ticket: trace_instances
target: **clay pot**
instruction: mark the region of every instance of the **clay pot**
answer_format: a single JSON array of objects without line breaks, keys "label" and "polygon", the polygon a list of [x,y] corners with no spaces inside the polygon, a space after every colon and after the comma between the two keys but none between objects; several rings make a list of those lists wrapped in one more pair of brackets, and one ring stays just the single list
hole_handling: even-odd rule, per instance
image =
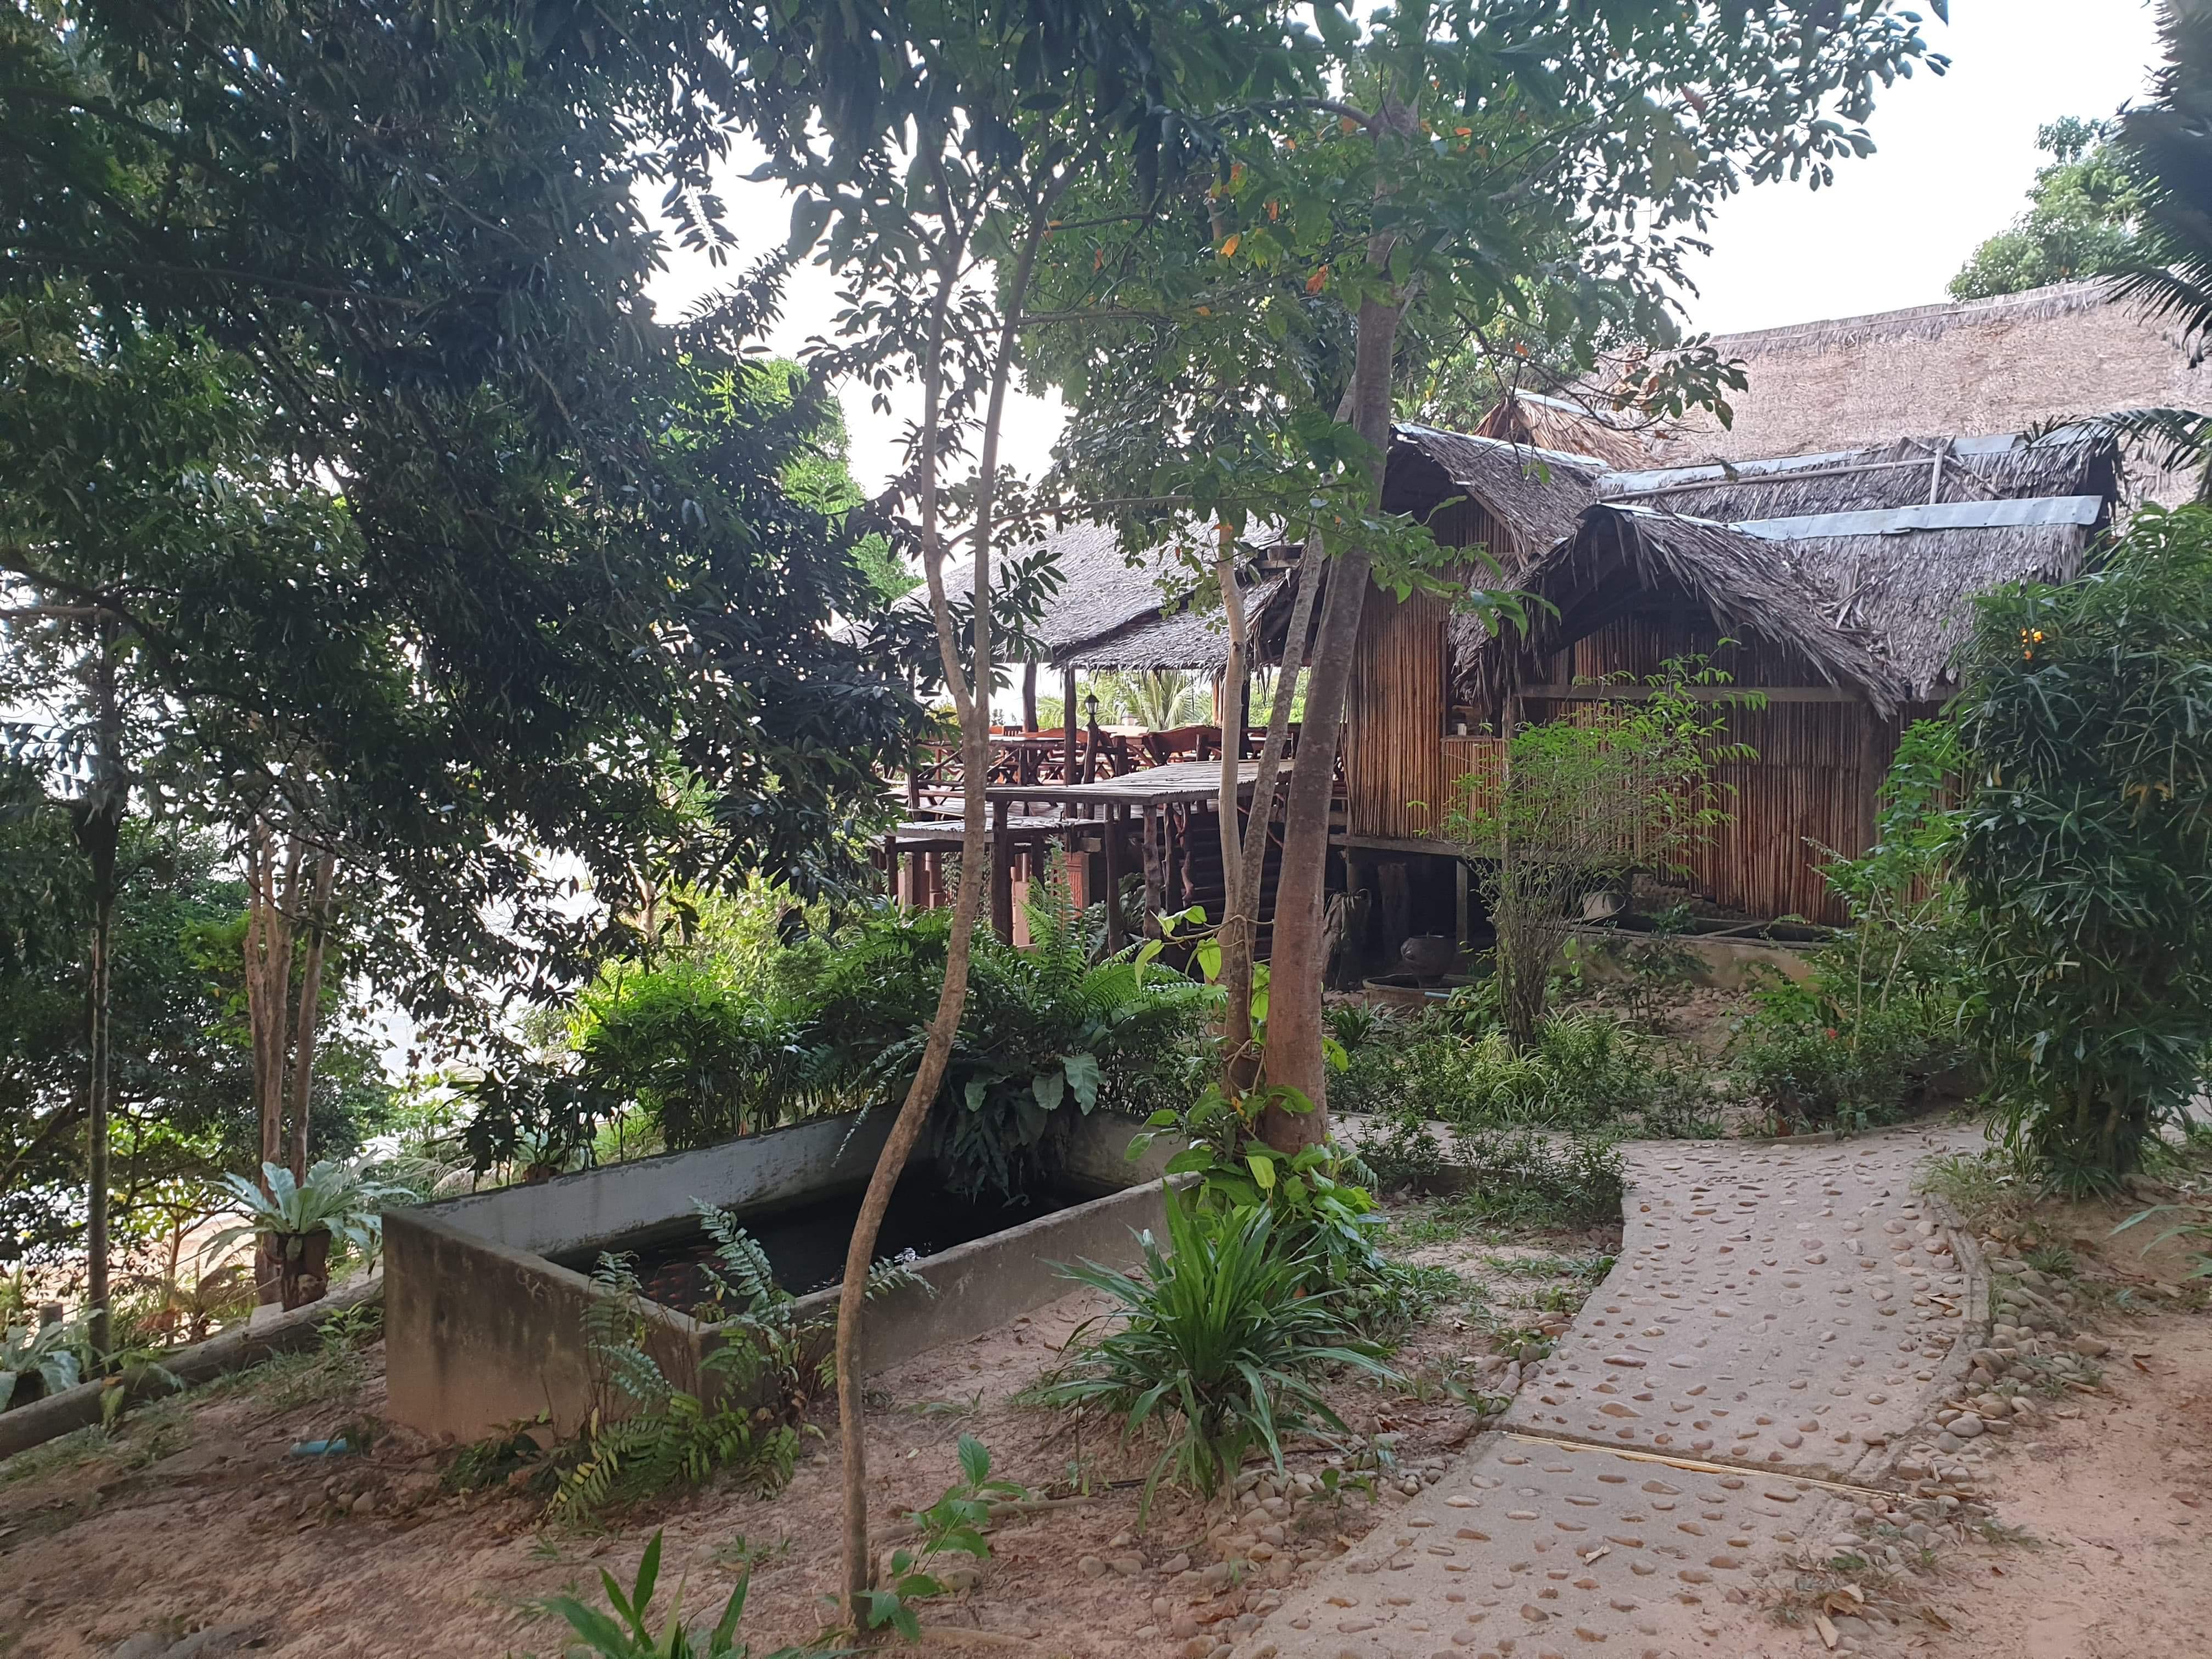
[{"label": "clay pot", "polygon": [[1406,939],[1400,949],[1401,960],[1408,970],[1425,978],[1438,977],[1449,971],[1459,954],[1455,941],[1437,935],[1419,935]]},{"label": "clay pot", "polygon": [[328,1289],[328,1261],[332,1236],[325,1230],[320,1229],[304,1234],[264,1234],[260,1237],[264,1256],[276,1269],[281,1304],[287,1311],[321,1298]]}]

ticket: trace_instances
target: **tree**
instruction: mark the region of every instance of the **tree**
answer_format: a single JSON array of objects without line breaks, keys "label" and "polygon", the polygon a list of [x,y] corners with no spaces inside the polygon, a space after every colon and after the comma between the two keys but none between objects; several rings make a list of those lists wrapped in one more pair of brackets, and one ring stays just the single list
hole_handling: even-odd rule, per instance
[{"label": "tree", "polygon": [[[1211,187],[1152,203],[1142,193],[1074,202],[1052,247],[1053,311],[1034,320],[1069,325],[1073,343],[1042,360],[1078,415],[1069,460],[1103,496],[1156,504],[1160,516],[1222,526],[1211,568],[1226,609],[1233,670],[1242,666],[1243,624],[1231,577],[1235,537],[1253,520],[1276,520],[1306,544],[1290,650],[1297,653],[1319,579],[1302,734],[1285,795],[1265,1063],[1267,1085],[1325,1103],[1321,1001],[1328,816],[1340,720],[1370,587],[1443,586],[1448,560],[1421,530],[1378,512],[1391,412],[1401,386],[1401,325],[1432,337],[1571,318],[1583,341],[1622,327],[1647,340],[1675,338],[1674,295],[1711,210],[1749,179],[1830,180],[1833,160],[1873,149],[1862,126],[1877,88],[1932,58],[1914,15],[1877,4],[1680,5],[1424,0],[1356,20],[1334,5],[1319,5],[1298,61],[1311,76],[1286,92],[1247,90],[1213,113],[1224,138]],[[1627,394],[1657,411],[1717,398],[1726,368],[1707,356],[1649,372]],[[1236,1021],[1259,862],[1249,842],[1233,872],[1221,960]],[[1269,1112],[1267,1138],[1290,1149],[1326,1134],[1326,1112]],[[1232,1023],[1230,1048],[1249,1067],[1253,1050]]]},{"label": "tree", "polygon": [[1638,871],[1674,871],[1711,829],[1729,818],[1712,768],[1757,758],[1747,745],[1725,742],[1728,702],[1758,708],[1760,694],[1722,692],[1729,677],[1701,659],[1672,661],[1639,686],[1620,680],[1621,699],[1580,709],[1574,719],[1525,723],[1510,735],[1501,776],[1462,779],[1457,792],[1468,804],[1450,814],[1444,829],[1480,866],[1480,880],[1496,933],[1495,978],[1500,1020],[1516,1047],[1533,1046],[1545,1012],[1551,975],[1571,930],[1584,920],[1586,899],[1620,886]]},{"label": "tree", "polygon": [[[176,823],[149,823],[142,817],[126,822],[120,839],[112,939],[111,1228],[118,1250],[141,1250],[205,1214],[205,1187],[223,1171],[252,1167],[260,1149],[240,946],[246,896],[221,837]],[[0,966],[0,1263],[30,1260],[52,1267],[82,1251],[85,1221],[86,930],[74,924],[58,930],[53,953]],[[310,1105],[311,1137],[326,1153],[343,1155],[380,1128],[391,1099],[374,1049],[357,1035],[357,1009],[327,981],[325,1025]],[[88,907],[88,873],[58,802],[45,831],[64,886],[52,896],[58,918],[78,925]],[[40,854],[11,836],[3,851],[11,874]]]},{"label": "tree", "polygon": [[1974,790],[1959,817],[1952,864],[1962,887],[1974,950],[1967,1018],[2014,1142],[2069,1191],[2110,1190],[2138,1164],[2148,1137],[2184,1109],[2203,1084],[2212,1047],[2212,508],[2168,511],[2143,507],[2103,568],[2063,587],[2021,583],[1978,600],[1958,714]]},{"label": "tree", "polygon": [[2124,155],[2110,141],[2112,131],[2105,125],[2069,117],[2038,128],[2037,148],[2053,159],[2039,171],[2027,196],[2031,205],[2007,230],[1982,242],[1948,286],[1954,299],[1971,300],[2013,294],[2052,283],[2109,275],[2127,270],[2137,262],[2141,197]]},{"label": "tree", "polygon": [[[984,793],[993,662],[993,553],[1024,506],[998,468],[1004,402],[1030,313],[1030,286],[1043,244],[1062,227],[1062,199],[1115,156],[1141,178],[1158,178],[1193,142],[1164,99],[1182,93],[1182,77],[1292,82],[1286,52],[1235,15],[1192,16],[1134,0],[1030,0],[1020,5],[949,10],[927,3],[762,11],[732,24],[734,54],[748,72],[743,113],[769,154],[763,173],[793,190],[792,250],[820,254],[846,281],[839,347],[822,362],[882,389],[896,376],[921,383],[922,418],[908,436],[908,467],[885,503],[925,575],[942,680],[960,720],[965,792],[961,870],[940,988],[921,1055],[856,1218],[841,1297],[837,1353],[844,1485],[844,1602],[856,1626],[871,1623],[859,1336],[867,1273],[884,1210],[939,1091],[966,996],[969,955],[988,872]],[[973,572],[964,659],[944,575],[947,549],[963,544]],[[972,445],[977,463],[969,479],[949,488],[944,474]]]}]

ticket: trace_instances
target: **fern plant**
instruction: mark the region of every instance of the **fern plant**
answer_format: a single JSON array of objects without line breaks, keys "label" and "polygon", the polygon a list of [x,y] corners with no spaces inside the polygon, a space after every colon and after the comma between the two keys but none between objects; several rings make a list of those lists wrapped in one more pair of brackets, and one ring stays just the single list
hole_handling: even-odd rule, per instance
[{"label": "fern plant", "polygon": [[[547,1510],[550,1519],[574,1523],[605,1509],[680,1486],[698,1486],[723,1469],[740,1469],[746,1483],[765,1495],[787,1485],[797,1462],[804,1414],[833,1378],[823,1327],[801,1326],[793,1297],[777,1283],[763,1248],[726,1210],[695,1199],[694,1209],[715,1248],[704,1268],[710,1292],[694,1314],[716,1327],[722,1339],[700,1362],[700,1375],[689,1388],[671,1380],[646,1344],[651,1316],[629,1257],[603,1253],[592,1277],[599,1291],[583,1313],[586,1350],[592,1363],[598,1403],[562,1471]],[[867,1293],[872,1298],[900,1285],[927,1285],[905,1261],[878,1261],[871,1270]]]}]

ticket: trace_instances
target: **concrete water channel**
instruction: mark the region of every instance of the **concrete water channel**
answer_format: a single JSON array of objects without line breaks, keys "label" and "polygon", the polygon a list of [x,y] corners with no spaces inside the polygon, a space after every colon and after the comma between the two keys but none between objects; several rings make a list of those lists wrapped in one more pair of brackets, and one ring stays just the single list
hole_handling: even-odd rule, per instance
[{"label": "concrete water channel", "polygon": [[[466,1441],[541,1414],[561,1433],[574,1431],[600,1400],[599,1376],[586,1340],[586,1315],[619,1295],[589,1275],[600,1251],[634,1252],[657,1291],[680,1304],[687,1264],[699,1255],[698,1201],[722,1206],[763,1243],[800,1325],[818,1325],[826,1345],[849,1223],[890,1130],[890,1113],[817,1120],[695,1152],[676,1153],[386,1212],[384,1227],[388,1408],[393,1419],[422,1433]],[[1024,1209],[963,1203],[944,1193],[933,1168],[920,1157],[901,1184],[879,1254],[913,1249],[912,1282],[872,1299],[866,1328],[866,1368],[874,1372],[935,1346],[977,1335],[1068,1292],[1059,1267],[1081,1258],[1121,1267],[1139,1260],[1136,1233],[1164,1224],[1160,1169],[1174,1148],[1158,1144],[1137,1164],[1125,1156],[1136,1122],[1101,1112],[1079,1119],[1071,1130],[1052,1192]],[[680,1387],[696,1386],[726,1330],[683,1307],[623,1297],[663,1372]]]}]

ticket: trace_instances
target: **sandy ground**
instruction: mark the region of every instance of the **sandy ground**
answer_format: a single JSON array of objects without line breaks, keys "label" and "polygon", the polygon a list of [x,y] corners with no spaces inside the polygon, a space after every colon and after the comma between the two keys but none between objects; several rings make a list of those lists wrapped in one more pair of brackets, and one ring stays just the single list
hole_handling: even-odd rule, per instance
[{"label": "sandy ground", "polygon": [[[687,1609],[717,1610],[746,1559],[756,1562],[744,1632],[757,1653],[817,1635],[836,1574],[837,1504],[834,1414],[823,1417],[790,1486],[769,1500],[719,1488],[667,1500],[621,1517],[600,1537],[541,1532],[534,1501],[503,1492],[457,1498],[436,1491],[446,1453],[386,1432],[364,1457],[289,1456],[291,1445],[377,1418],[383,1401],[380,1347],[370,1346],[329,1397],[287,1406],[279,1380],[148,1411],[114,1441],[0,1469],[0,1656],[65,1659],[106,1653],[137,1633],[247,1626],[256,1652],[331,1659],[559,1653],[565,1629],[534,1606],[545,1595],[574,1589],[593,1602],[601,1566],[627,1583],[647,1536],[665,1526],[664,1587],[683,1583]],[[1225,1640],[1312,1566],[1353,1546],[1401,1499],[1395,1492],[1304,1505],[1262,1571],[1239,1583],[1203,1571],[1224,1553],[1206,1536],[1229,1512],[1164,1489],[1140,1529],[1136,1489],[1150,1457],[1120,1445],[1110,1430],[1013,1403],[1096,1306],[1084,1293],[967,1344],[932,1352],[873,1381],[869,1394],[872,1519],[893,1530],[900,1512],[933,1501],[957,1474],[957,1438],[972,1432],[992,1449],[995,1474],[1042,1494],[1091,1494],[1000,1525],[981,1586],[930,1611],[928,1651],[1014,1652],[1085,1659],[1178,1654],[1203,1632]],[[1356,1431],[1394,1436],[1401,1476],[1442,1468],[1479,1419],[1447,1393],[1345,1385],[1332,1397]],[[1545,1276],[1490,1272],[1484,1259],[1605,1248],[1607,1235],[1575,1235],[1502,1251],[1479,1243],[1426,1247],[1421,1257],[1493,1278],[1488,1299],[1518,1323],[1564,1322],[1577,1287]],[[1402,1371],[1433,1376],[1492,1351],[1474,1314],[1455,1306],[1413,1333],[1396,1358]],[[1292,1468],[1318,1468],[1318,1447],[1294,1456]]]}]

